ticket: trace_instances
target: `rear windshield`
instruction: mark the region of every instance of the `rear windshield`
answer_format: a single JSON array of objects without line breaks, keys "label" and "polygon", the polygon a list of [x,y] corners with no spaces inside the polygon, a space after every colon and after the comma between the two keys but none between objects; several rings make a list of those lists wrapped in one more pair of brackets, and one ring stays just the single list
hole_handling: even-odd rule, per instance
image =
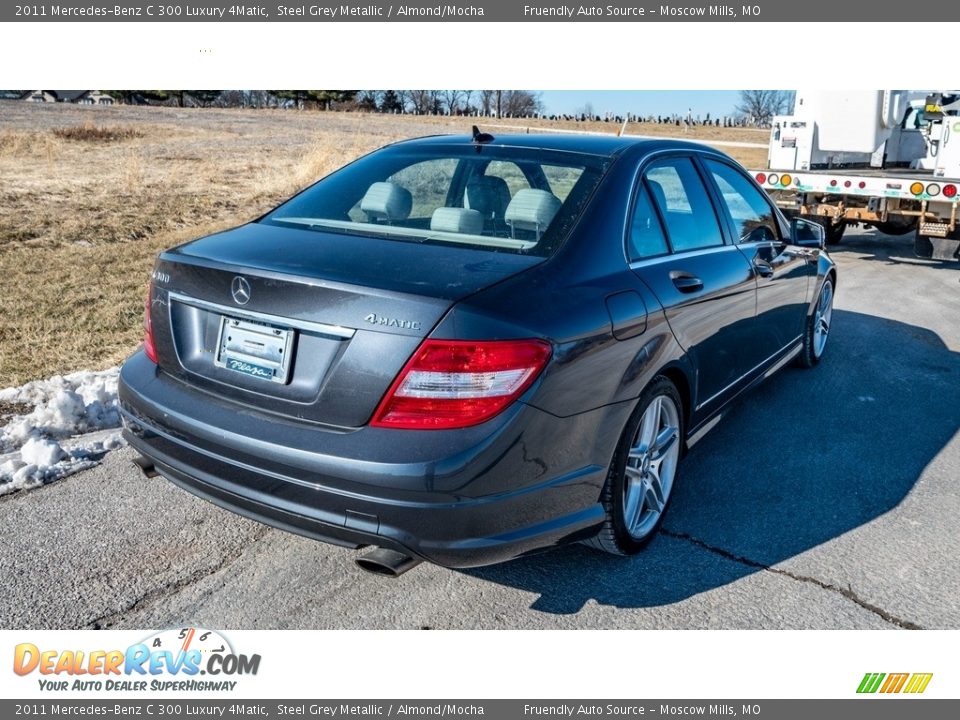
[{"label": "rear windshield", "polygon": [[451,244],[501,252],[549,255],[559,245],[582,210],[602,175],[605,158],[574,153],[464,143],[453,145],[401,145],[374,152],[328,176],[260,220],[265,223],[353,235],[382,237],[408,242]]}]

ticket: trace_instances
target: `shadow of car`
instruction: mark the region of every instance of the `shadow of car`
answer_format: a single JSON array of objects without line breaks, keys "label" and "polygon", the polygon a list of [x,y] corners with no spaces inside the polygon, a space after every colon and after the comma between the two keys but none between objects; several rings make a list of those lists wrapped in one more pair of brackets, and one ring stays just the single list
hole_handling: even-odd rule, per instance
[{"label": "shadow of car", "polygon": [[[589,601],[624,608],[656,607],[674,603],[727,584],[826,543],[895,509],[913,488],[926,467],[960,429],[960,353],[951,351],[934,332],[904,323],[836,309],[831,350],[816,374],[787,370],[741,398],[722,423],[690,451],[663,532],[641,556],[613,559],[576,546],[491,567],[461,571],[476,577],[541,595],[531,607],[544,613],[577,613]],[[680,541],[713,548],[720,553],[685,552]]]}]

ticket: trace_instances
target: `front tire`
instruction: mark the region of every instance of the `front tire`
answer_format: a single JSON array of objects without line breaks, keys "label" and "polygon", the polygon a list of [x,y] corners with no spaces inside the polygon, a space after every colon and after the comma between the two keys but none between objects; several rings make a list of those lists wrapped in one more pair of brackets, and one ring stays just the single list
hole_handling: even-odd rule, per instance
[{"label": "front tire", "polygon": [[833,308],[834,290],[832,277],[828,276],[824,281],[814,310],[807,319],[807,325],[804,335],[802,351],[798,358],[798,364],[803,367],[811,368],[819,364],[825,349],[831,326]]},{"label": "front tire", "polygon": [[676,387],[665,376],[657,376],[642,393],[636,409],[627,423],[615,453],[601,497],[607,517],[599,534],[586,542],[590,546],[614,555],[626,556],[636,554],[651,541],[662,523],[678,477],[683,435],[683,405]]}]

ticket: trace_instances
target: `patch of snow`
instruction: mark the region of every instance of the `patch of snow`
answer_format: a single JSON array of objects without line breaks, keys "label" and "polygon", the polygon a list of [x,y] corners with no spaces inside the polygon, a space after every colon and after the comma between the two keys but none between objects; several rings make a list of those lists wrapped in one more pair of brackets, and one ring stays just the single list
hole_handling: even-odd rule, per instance
[{"label": "patch of snow", "polygon": [[117,382],[119,367],[99,372],[85,371],[28,383],[22,386],[0,390],[0,405],[7,403],[29,405],[33,409],[28,413],[12,417],[0,429],[0,496],[18,490],[36,487],[98,464],[103,454],[125,444],[120,434],[120,419],[117,407]]},{"label": "patch of snow", "polygon": [[51,467],[64,458],[66,454],[58,442],[48,439],[35,437],[31,437],[20,449],[21,460],[28,465],[35,465],[39,468],[44,469]]}]

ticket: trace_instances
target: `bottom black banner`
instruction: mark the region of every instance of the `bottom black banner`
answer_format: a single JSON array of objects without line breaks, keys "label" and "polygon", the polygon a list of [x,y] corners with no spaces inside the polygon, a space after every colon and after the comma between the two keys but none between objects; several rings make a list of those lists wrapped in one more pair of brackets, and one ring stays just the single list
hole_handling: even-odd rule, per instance
[{"label": "bottom black banner", "polygon": [[647,717],[696,716],[707,718],[760,717],[777,720],[808,720],[812,717],[843,717],[848,720],[901,720],[907,712],[911,720],[940,720],[946,717],[960,717],[960,700],[873,696],[861,698],[834,700],[635,700],[436,700],[265,700],[219,701],[177,699],[105,700],[0,700],[0,717],[27,716],[91,716],[141,718],[174,717],[253,718],[403,718],[484,716],[497,719],[514,720],[518,718]]}]

